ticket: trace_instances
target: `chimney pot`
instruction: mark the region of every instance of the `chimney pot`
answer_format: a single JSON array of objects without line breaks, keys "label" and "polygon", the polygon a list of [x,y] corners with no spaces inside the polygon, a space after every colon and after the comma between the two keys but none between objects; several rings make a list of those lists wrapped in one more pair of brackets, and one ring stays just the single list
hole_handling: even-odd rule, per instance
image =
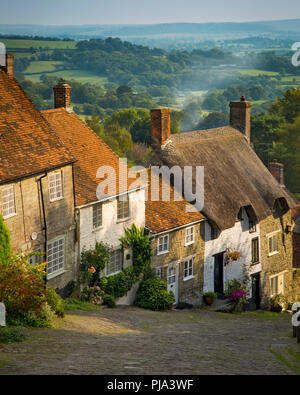
[{"label": "chimney pot", "polygon": [[151,113],[151,137],[152,143],[158,142],[161,146],[162,145],[169,139],[171,134],[170,113],[170,109],[168,108],[162,108],[160,109],[155,109],[151,110],[150,115]]},{"label": "chimney pot", "polygon": [[71,93],[72,87],[66,83],[64,79],[60,78],[58,83],[57,85],[53,87],[54,95],[54,108],[66,108],[66,109],[70,108],[71,102]]},{"label": "chimney pot", "polygon": [[230,104],[230,126],[237,129],[243,133],[247,139],[249,144],[251,140],[251,110],[252,104],[246,100],[246,96],[242,96],[240,101],[232,101]]}]

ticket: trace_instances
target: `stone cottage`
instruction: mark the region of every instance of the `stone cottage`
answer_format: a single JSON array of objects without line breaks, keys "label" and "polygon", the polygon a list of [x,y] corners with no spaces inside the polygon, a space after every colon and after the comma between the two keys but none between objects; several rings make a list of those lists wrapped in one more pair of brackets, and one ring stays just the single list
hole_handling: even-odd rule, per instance
[{"label": "stone cottage", "polygon": [[[170,119],[168,109],[160,109],[151,111],[153,151],[151,165],[174,167],[178,166],[184,171],[185,166],[204,167],[204,206],[201,211],[206,218],[204,233],[205,244],[204,259],[204,291],[215,291],[222,294],[229,280],[242,278],[245,272],[251,277],[248,284],[250,301],[253,308],[258,308],[266,303],[270,297],[278,293],[282,293],[289,298],[293,298],[293,256],[292,233],[288,231],[287,225],[291,223],[291,210],[295,205],[294,200],[276,181],[251,148],[251,105],[243,96],[240,101],[230,102],[230,125],[210,130],[201,130],[175,135],[170,134]],[[226,258],[228,253],[235,251],[240,252],[241,256],[237,261],[228,263]],[[193,186],[195,190],[197,180],[193,176]],[[181,190],[177,192],[185,195],[185,191]]]},{"label": "stone cottage", "polygon": [[[165,183],[160,174],[151,173],[148,171],[148,198],[146,202],[146,227],[149,231],[153,254],[152,259],[152,265],[155,269],[158,277],[167,282],[169,291],[173,291],[175,296],[175,303],[189,303],[194,305],[198,305],[202,303],[202,297],[204,270],[204,241],[202,233],[205,218],[201,213],[195,210],[187,211],[187,206],[193,207],[180,196],[178,200],[174,198],[175,191],[169,184]],[[170,201],[164,201],[162,192],[164,188],[170,189]],[[157,193],[158,199],[154,199],[154,193]]]},{"label": "stone cottage", "polygon": [[50,285],[61,289],[71,280],[75,279],[75,232],[74,209],[73,168],[75,158],[46,121],[38,110],[22,89],[14,77],[14,68],[13,55],[6,54],[6,64],[0,68],[0,211],[10,231],[13,252],[29,254],[36,251],[42,255],[34,255],[30,258],[32,263],[47,261],[47,280]]},{"label": "stone cottage", "polygon": [[[55,109],[41,112],[43,116],[77,160],[74,164],[75,212],[77,234],[76,251],[77,261],[79,265],[81,252],[85,249],[93,248],[96,242],[102,242],[111,246],[110,264],[106,269],[106,275],[114,275],[133,262],[129,251],[122,252],[119,239],[124,235],[124,230],[131,227],[133,223],[140,227],[145,226],[145,189],[148,185],[137,185],[134,181],[134,176],[130,176],[128,168],[120,159],[87,124],[80,119],[70,108],[70,97],[71,87],[62,80],[54,87]],[[107,191],[99,196],[99,185],[106,182]]]}]

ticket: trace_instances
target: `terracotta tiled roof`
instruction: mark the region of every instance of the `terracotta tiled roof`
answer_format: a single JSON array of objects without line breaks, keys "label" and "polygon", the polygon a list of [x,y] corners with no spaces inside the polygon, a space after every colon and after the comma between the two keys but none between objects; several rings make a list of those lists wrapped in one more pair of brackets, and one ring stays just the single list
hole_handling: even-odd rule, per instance
[{"label": "terracotta tiled roof", "polygon": [[123,189],[119,189],[119,158],[103,141],[95,132],[88,127],[86,123],[79,118],[74,112],[70,112],[63,108],[52,110],[42,111],[42,114],[64,143],[70,150],[77,160],[74,165],[75,193],[76,205],[79,206],[97,201],[96,191],[99,183],[104,180],[96,177],[98,168],[102,166],[110,166],[115,170],[117,183],[116,188],[116,194],[109,193],[108,189],[104,192],[110,195],[117,195],[121,192],[125,192],[131,189],[130,184],[133,180],[127,179],[128,188],[122,184]]},{"label": "terracotta tiled roof", "polygon": [[[192,212],[187,212],[187,207],[194,208],[191,204],[186,201],[180,196],[181,200],[179,201],[175,201],[174,196],[174,189],[167,184],[162,182],[161,176],[158,183],[158,175],[153,175],[152,178],[155,182],[151,184],[150,170],[148,168],[148,199],[146,202],[146,226],[153,234],[171,230],[178,227],[190,224],[194,222],[200,221],[205,218],[201,213],[195,210]],[[170,188],[170,201],[162,201],[162,193],[163,185],[166,188]],[[154,202],[152,198],[151,190],[158,194],[159,200]],[[157,187],[159,184],[159,192]],[[175,200],[178,200],[177,196]]]},{"label": "terracotta tiled roof", "polygon": [[27,96],[18,83],[14,78],[10,78],[4,71],[0,70],[0,182],[6,182],[21,178],[28,175],[40,173],[75,161],[69,150],[65,147],[35,106]]}]

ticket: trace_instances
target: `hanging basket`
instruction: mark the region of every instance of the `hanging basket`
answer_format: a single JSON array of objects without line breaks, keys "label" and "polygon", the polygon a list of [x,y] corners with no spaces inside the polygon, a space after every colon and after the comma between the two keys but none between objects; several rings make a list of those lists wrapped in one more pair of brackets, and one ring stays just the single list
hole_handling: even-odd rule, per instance
[{"label": "hanging basket", "polygon": [[238,261],[242,256],[240,252],[238,251],[230,251],[226,253],[225,262],[225,264],[229,264],[227,263]]}]

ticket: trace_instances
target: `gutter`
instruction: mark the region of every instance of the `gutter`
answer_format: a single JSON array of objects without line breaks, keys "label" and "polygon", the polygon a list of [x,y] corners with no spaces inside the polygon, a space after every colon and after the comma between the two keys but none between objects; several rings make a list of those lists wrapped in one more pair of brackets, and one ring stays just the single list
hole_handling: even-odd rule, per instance
[{"label": "gutter", "polygon": [[77,207],[75,208],[80,210],[80,209],[89,207],[94,205],[97,203],[101,203],[105,202],[109,200],[115,199],[120,196],[122,196],[128,194],[128,195],[135,192],[145,189],[149,186],[147,185],[145,186],[123,192],[119,194],[110,196],[106,198],[101,200],[97,200],[93,202],[89,203],[79,206],[74,206]]},{"label": "gutter", "polygon": [[[47,176],[48,174],[48,173],[57,169],[65,167],[71,165],[73,165],[76,161],[73,160],[73,161],[60,165],[58,165],[48,168],[38,171],[20,176],[11,179],[3,180],[5,181],[0,181],[0,185],[4,185],[6,184],[13,183],[29,178],[36,176],[37,176],[45,171]],[[42,178],[44,177],[43,175]]]},{"label": "gutter", "polygon": [[189,226],[192,226],[199,223],[203,222],[207,220],[206,218],[199,220],[194,222],[185,224],[178,227],[172,228],[168,230],[157,233],[152,233],[151,235],[151,229],[146,226],[145,228],[149,230],[150,234],[149,236],[150,238],[151,239],[171,232],[185,228]]}]

